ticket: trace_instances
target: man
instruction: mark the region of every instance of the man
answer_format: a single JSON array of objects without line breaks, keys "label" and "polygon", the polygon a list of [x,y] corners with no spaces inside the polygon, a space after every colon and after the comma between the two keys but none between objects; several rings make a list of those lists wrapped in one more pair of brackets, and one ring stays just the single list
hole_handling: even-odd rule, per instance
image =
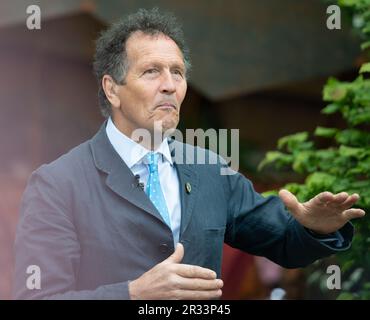
[{"label": "man", "polygon": [[[217,160],[215,164],[188,164],[183,158],[189,153],[205,151],[164,137],[157,144],[153,135],[175,129],[179,121],[180,107],[187,89],[186,77],[190,63],[181,32],[173,17],[160,14],[157,10],[140,11],[110,28],[98,39],[94,66],[98,80],[100,104],[107,119],[94,137],[50,164],[42,166],[32,174],[23,198],[15,246],[16,260],[14,291],[17,298],[84,299],[211,299],[221,297],[223,284],[220,275],[223,242],[256,255],[262,255],[286,267],[302,267],[322,257],[349,248],[354,229],[348,220],[365,215],[362,210],[349,208],[359,199],[358,195],[322,193],[306,203],[300,203],[290,192],[282,190],[279,197],[264,198],[255,192],[250,181],[240,174],[221,175],[219,170],[227,165],[215,155],[207,151],[207,156]],[[30,265],[39,267],[40,289],[29,287],[27,269]],[[145,129],[151,134],[151,140],[137,140],[132,137],[137,129]]]}]

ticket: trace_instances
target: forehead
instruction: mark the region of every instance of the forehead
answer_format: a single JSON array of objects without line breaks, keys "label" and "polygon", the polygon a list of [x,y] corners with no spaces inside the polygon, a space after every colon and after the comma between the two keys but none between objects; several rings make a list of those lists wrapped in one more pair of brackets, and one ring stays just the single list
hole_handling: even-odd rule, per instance
[{"label": "forehead", "polygon": [[169,63],[178,63],[183,64],[183,55],[180,49],[176,43],[169,37],[161,33],[155,34],[154,35],[146,34],[140,31],[134,33],[126,40],[126,49],[128,60],[131,62],[142,63],[154,61],[163,61]]}]

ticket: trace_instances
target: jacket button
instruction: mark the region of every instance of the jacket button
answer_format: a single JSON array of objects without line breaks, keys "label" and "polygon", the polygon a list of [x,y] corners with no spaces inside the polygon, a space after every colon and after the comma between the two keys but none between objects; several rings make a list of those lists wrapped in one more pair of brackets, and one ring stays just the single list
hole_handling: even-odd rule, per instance
[{"label": "jacket button", "polygon": [[169,249],[167,244],[161,244],[160,247],[160,251],[163,253],[167,253]]}]

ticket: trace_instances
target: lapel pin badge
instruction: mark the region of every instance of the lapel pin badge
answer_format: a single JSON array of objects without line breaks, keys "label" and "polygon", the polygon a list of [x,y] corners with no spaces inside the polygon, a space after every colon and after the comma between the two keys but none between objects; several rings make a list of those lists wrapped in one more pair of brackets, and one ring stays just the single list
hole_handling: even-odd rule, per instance
[{"label": "lapel pin badge", "polygon": [[186,192],[189,194],[191,193],[191,185],[188,181],[185,185]]}]

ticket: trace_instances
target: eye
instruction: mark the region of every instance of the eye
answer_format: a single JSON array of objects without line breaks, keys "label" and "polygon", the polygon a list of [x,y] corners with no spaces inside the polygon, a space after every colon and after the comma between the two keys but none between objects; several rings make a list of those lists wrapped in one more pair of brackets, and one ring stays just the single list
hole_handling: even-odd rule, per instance
[{"label": "eye", "polygon": [[154,68],[149,69],[145,70],[144,74],[153,74],[157,72],[158,72],[158,70]]},{"label": "eye", "polygon": [[183,77],[183,72],[181,70],[177,69],[173,71],[173,73],[182,77]]}]

